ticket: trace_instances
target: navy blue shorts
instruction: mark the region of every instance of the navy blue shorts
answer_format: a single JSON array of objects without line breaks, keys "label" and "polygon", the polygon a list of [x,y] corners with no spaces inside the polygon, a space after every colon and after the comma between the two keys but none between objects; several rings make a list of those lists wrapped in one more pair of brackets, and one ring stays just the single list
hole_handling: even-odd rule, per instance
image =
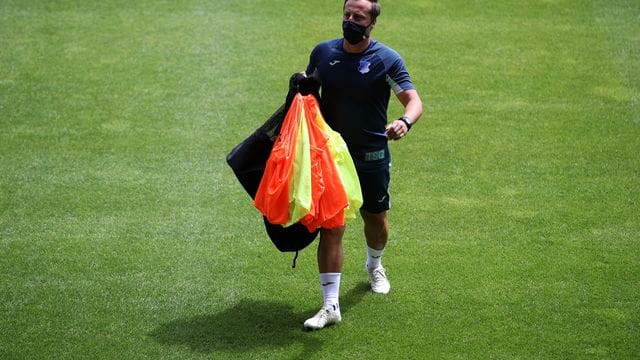
[{"label": "navy blue shorts", "polygon": [[360,156],[352,156],[355,164],[358,175],[363,197],[363,204],[361,209],[371,213],[379,213],[390,209],[391,204],[389,192],[390,176],[390,168],[391,164],[388,149],[382,157],[373,159],[370,155],[365,158]]}]

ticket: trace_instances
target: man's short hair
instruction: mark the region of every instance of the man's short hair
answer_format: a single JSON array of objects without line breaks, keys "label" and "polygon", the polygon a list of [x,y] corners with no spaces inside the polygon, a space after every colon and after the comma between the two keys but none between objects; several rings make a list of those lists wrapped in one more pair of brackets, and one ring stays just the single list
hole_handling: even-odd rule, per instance
[{"label": "man's short hair", "polygon": [[[366,0],[373,4],[371,10],[370,14],[371,18],[372,21],[376,21],[377,17],[380,15],[381,9],[380,3],[376,0]],[[343,5],[343,9],[346,4],[346,2],[349,0],[345,0]]]}]

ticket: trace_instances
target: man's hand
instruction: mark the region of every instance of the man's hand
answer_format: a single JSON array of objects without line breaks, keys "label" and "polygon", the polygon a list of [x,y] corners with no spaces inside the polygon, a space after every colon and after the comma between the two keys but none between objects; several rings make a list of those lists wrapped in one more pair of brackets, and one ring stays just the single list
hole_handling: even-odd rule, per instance
[{"label": "man's hand", "polygon": [[399,120],[395,120],[387,126],[386,133],[388,139],[393,140],[399,140],[406,135],[409,129],[407,125],[403,121],[398,119]]},{"label": "man's hand", "polygon": [[290,78],[289,82],[289,86],[294,88],[296,92],[300,92],[302,95],[317,94],[319,90],[320,84],[316,79],[312,77],[308,77],[303,73],[294,73]]}]

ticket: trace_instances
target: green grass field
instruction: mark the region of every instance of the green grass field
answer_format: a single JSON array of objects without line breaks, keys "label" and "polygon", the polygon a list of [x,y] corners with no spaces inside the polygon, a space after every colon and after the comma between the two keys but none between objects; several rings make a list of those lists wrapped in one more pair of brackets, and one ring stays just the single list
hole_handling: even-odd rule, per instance
[{"label": "green grass field", "polygon": [[[361,220],[349,225],[345,240],[346,259],[341,290],[342,324],[316,333],[302,332],[302,322],[322,305],[313,245],[301,253],[295,270],[291,270],[291,254],[278,253],[266,236],[259,215],[224,161],[225,155],[271,114],[284,100],[289,75],[305,68],[311,48],[322,40],[340,36],[341,1],[221,0],[71,1],[2,0],[0,12],[0,359],[150,358],[335,359],[638,359],[640,352],[640,3],[636,0],[435,1],[427,0],[382,1],[382,14],[372,36],[401,52],[425,103],[425,114],[406,139],[392,145],[392,238],[384,259],[393,289],[388,296],[374,296],[367,288]],[[400,116],[400,107],[394,101],[389,116]]]}]

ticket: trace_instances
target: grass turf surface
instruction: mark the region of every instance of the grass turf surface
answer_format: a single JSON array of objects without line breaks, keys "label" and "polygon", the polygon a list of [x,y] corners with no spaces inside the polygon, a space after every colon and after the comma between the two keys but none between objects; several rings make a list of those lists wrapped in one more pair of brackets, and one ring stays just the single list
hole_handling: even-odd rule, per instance
[{"label": "grass turf surface", "polygon": [[[318,309],[320,300],[313,247],[302,252],[295,271],[289,269],[291,256],[278,253],[265,236],[259,216],[225,164],[224,155],[254,129],[283,101],[289,74],[304,69],[309,51],[318,41],[339,36],[340,3],[314,2],[259,1],[101,1],[3,1],[0,5],[0,237],[0,357],[5,358],[300,358],[637,358],[640,354],[640,208],[640,75],[640,5],[635,1],[386,1],[374,37],[401,52],[425,101],[426,114],[405,140],[393,144],[391,242],[384,260],[393,286],[390,296],[374,296],[367,290],[361,222],[351,223],[346,236],[342,294],[343,324],[313,334],[301,331],[302,321]],[[400,109],[394,102],[389,116],[398,116]]]}]

